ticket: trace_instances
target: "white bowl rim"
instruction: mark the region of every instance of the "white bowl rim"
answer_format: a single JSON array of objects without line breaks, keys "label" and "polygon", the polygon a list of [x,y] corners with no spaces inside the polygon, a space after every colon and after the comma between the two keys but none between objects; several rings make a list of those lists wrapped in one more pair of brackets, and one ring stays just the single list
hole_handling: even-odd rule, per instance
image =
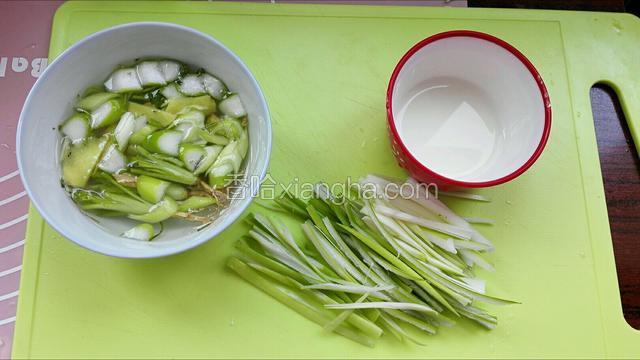
[{"label": "white bowl rim", "polygon": [[219,41],[207,34],[189,27],[168,22],[144,21],[142,22],[131,22],[110,27],[88,35],[62,52],[50,63],[39,77],[31,89],[22,107],[16,131],[16,154],[18,169],[22,183],[32,203],[42,218],[55,230],[66,238],[87,249],[104,255],[121,258],[151,258],[162,257],[183,252],[201,245],[219,234],[236,221],[239,216],[245,211],[259,191],[259,185],[251,189],[251,196],[242,202],[234,209],[238,215],[226,219],[217,225],[203,231],[193,241],[178,243],[175,247],[167,248],[156,248],[147,252],[131,254],[124,251],[120,253],[110,253],[97,248],[90,244],[78,241],[69,235],[62,224],[44,212],[39,200],[34,197],[28,181],[23,174],[21,143],[25,111],[33,100],[35,90],[45,82],[49,73],[53,73],[60,63],[78,48],[100,36],[112,31],[141,26],[154,26],[167,27],[189,32],[197,36],[205,38],[219,46],[231,56],[239,65],[259,91],[260,104],[266,115],[267,149],[266,160],[259,172],[260,182],[264,179],[269,165],[272,148],[272,129],[269,108],[260,85],[246,65],[236,54]]}]

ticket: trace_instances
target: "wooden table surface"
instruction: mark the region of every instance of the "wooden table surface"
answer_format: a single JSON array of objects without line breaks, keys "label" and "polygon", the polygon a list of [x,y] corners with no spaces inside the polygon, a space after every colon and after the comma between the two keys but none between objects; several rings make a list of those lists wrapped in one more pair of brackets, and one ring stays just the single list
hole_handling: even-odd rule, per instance
[{"label": "wooden table surface", "polygon": [[594,115],[599,153],[615,256],[622,303],[625,317],[629,324],[635,328],[640,330],[640,160],[627,126],[626,121],[615,94],[609,87],[599,85],[592,88],[591,92],[592,108]]}]

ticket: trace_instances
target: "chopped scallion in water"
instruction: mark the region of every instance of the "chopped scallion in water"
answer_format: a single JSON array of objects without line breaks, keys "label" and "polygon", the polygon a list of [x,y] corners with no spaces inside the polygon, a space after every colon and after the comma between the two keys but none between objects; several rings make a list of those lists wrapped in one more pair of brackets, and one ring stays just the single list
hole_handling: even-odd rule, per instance
[{"label": "chopped scallion in water", "polygon": [[[230,92],[221,78],[171,59],[145,59],[115,69],[102,85],[91,86],[75,104],[72,115],[62,121],[59,129],[62,137],[60,154],[62,182],[73,200],[83,211],[99,216],[118,216],[135,220],[141,223],[118,235],[133,239],[148,241],[157,237],[162,231],[156,232],[153,224],[160,223],[171,218],[198,223],[197,230],[210,223],[227,207],[233,182],[238,180],[248,146],[247,118],[239,94]],[[207,117],[214,119],[224,119],[217,127],[206,122]],[[209,180],[213,172],[215,181],[211,186]]]}]

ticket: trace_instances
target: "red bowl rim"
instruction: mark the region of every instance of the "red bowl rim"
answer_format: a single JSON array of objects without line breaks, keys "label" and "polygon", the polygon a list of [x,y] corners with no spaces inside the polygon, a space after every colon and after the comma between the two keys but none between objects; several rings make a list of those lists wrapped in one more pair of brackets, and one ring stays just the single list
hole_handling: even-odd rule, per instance
[{"label": "red bowl rim", "polygon": [[[391,76],[387,90],[386,103],[387,117],[389,128],[405,156],[416,166],[437,181],[454,186],[473,188],[494,186],[511,180],[523,173],[534,163],[543,151],[549,136],[551,125],[551,106],[547,89],[539,73],[531,62],[518,50],[508,43],[494,36],[481,32],[469,30],[454,30],[436,34],[422,40],[409,49],[398,62]],[[527,68],[537,84],[542,98],[545,114],[545,122],[543,132],[539,144],[529,159],[512,173],[496,179],[479,182],[462,181],[449,178],[432,171],[414,157],[402,141],[397,130],[393,116],[392,102],[393,92],[398,75],[408,60],[419,50],[433,42],[450,37],[473,37],[491,42],[503,48],[512,54]]]}]

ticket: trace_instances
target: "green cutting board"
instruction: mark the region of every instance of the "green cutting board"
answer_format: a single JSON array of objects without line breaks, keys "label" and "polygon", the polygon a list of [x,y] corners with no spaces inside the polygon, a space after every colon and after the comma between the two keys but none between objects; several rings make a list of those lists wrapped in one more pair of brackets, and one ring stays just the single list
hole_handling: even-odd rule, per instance
[{"label": "green cutting board", "polygon": [[50,52],[51,59],[84,36],[119,23],[148,20],[174,22],[200,30],[222,41],[245,61],[263,88],[270,106],[275,135],[270,171],[278,181],[342,181],[372,172],[401,176],[392,156],[386,134],[385,91],[391,71],[402,54],[414,43],[437,32],[455,29],[471,29],[489,33],[512,43],[532,61],[543,76],[551,95],[553,122],[550,140],[541,158],[527,173],[506,185],[477,191],[494,199],[489,204],[450,202],[462,215],[492,217],[497,224],[482,231],[496,243],[497,251],[490,256],[498,272],[482,274],[491,293],[519,300],[521,305],[489,308],[500,317],[498,329],[489,332],[464,321],[431,337],[425,335],[426,348],[400,343],[387,336],[373,350],[328,333],[226,271],[223,264],[246,225],[238,223],[202,247],[172,257],[148,260],[124,260],[97,255],[69,242],[49,228],[32,208],[30,215],[14,351],[14,357],[190,357],[364,357],[368,358],[417,357],[640,357],[640,334],[627,325],[622,314],[588,92],[594,82],[609,82],[619,94],[636,140],[640,140],[640,21],[630,15],[539,11],[392,7],[273,5],[269,4],[77,2],[64,4],[55,16]]}]

